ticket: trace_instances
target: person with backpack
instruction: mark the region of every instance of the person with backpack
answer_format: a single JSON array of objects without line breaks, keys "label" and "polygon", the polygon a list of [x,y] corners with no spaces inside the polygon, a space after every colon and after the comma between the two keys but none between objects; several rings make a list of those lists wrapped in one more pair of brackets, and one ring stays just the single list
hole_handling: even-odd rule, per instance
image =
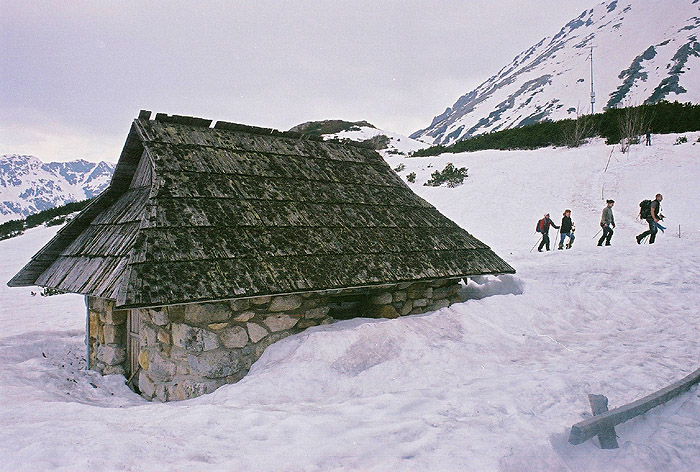
[{"label": "person with backpack", "polygon": [[606,246],[611,246],[610,241],[613,234],[613,228],[615,228],[615,224],[614,217],[612,209],[615,203],[613,199],[608,199],[602,213],[600,225],[603,231],[602,237],[598,240],[597,246],[602,246],[604,241]]},{"label": "person with backpack", "polygon": [[654,244],[659,227],[659,221],[665,217],[661,213],[661,206],[660,204],[663,199],[662,194],[656,194],[655,199],[651,201],[645,200],[640,203],[640,218],[645,219],[649,226],[648,230],[636,236],[637,244],[641,244],[641,241],[649,234],[649,244]]},{"label": "person with backpack", "polygon": [[542,252],[542,248],[546,246],[546,250],[549,251],[550,249],[550,241],[548,233],[550,226],[559,229],[559,228],[550,218],[549,213],[546,213],[543,218],[539,220],[536,229],[536,231],[542,234],[542,239],[540,243],[538,248],[538,252]]},{"label": "person with backpack", "polygon": [[560,250],[562,250],[564,246],[564,241],[567,236],[569,237],[569,241],[566,245],[566,249],[570,249],[575,239],[574,233],[575,229],[574,225],[571,219],[571,209],[566,209],[563,214],[560,231],[560,240],[558,248]]}]

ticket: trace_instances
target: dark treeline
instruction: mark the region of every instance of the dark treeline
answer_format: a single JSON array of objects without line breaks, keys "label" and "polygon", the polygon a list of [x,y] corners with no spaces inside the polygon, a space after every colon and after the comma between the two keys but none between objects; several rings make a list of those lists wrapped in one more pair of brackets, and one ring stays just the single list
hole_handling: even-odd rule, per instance
[{"label": "dark treeline", "polygon": [[[700,105],[666,101],[655,104],[647,104],[634,107],[609,109],[602,113],[581,116],[577,119],[568,119],[557,121],[546,121],[522,127],[493,132],[466,139],[449,146],[438,145],[416,151],[412,156],[419,157],[437,155],[443,153],[454,153],[493,149],[503,150],[524,149],[533,149],[550,146],[579,146],[586,138],[599,137],[605,138],[607,144],[618,144],[627,130],[638,136],[644,134],[647,128],[653,133],[659,134],[691,132],[700,130]],[[636,136],[628,136],[630,140]]]},{"label": "dark treeline", "polygon": [[93,199],[88,199],[82,201],[69,203],[65,205],[41,211],[37,213],[30,215],[25,219],[21,219],[11,220],[4,223],[0,224],[0,240],[5,239],[22,234],[24,230],[44,224],[50,226],[60,224],[66,221],[66,215],[79,211],[86,207]]}]

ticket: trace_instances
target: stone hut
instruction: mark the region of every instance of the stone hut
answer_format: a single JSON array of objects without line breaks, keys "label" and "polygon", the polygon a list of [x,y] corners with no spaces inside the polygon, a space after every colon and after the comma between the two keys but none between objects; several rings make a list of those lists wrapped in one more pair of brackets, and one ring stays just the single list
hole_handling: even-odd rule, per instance
[{"label": "stone hut", "polygon": [[149,399],[164,401],[194,397],[241,379],[270,343],[312,326],[359,316],[390,318],[434,310],[457,302],[460,279],[474,275],[511,273],[515,271],[487,247],[411,191],[375,151],[359,145],[308,139],[301,135],[203,119],[142,112],[133,123],[109,187],[63,229],[9,282],[10,286],[36,285],[86,295],[88,367],[106,374],[124,374],[131,387]]}]

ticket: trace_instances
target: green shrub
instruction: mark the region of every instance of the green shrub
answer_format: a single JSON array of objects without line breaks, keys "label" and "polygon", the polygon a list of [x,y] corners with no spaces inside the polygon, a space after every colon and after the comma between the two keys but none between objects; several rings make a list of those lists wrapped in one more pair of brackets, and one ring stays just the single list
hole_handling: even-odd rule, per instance
[{"label": "green shrub", "polygon": [[51,220],[56,217],[69,214],[83,209],[93,200],[91,199],[76,202],[72,202],[62,206],[49,209],[28,216],[25,221],[25,228],[31,228],[41,225]]},{"label": "green shrub", "polygon": [[24,227],[24,220],[18,219],[16,220],[11,220],[4,223],[0,224],[0,240],[6,239],[22,234]]},{"label": "green shrub", "polygon": [[432,186],[436,187],[446,184],[450,189],[462,184],[465,178],[469,176],[467,174],[468,168],[457,168],[451,163],[447,163],[447,164],[442,171],[436,171],[431,174],[431,179],[424,184],[426,186]]},{"label": "green shrub", "polygon": [[61,215],[63,216],[58,216],[53,218],[45,223],[44,225],[47,227],[56,226],[56,225],[60,225],[66,222],[67,216],[65,215]]},{"label": "green shrub", "polygon": [[404,163],[400,163],[398,166],[393,169],[396,173],[401,172],[406,169],[404,168],[406,167]]},{"label": "green shrub", "polygon": [[416,177],[416,173],[414,172],[410,172],[412,173],[407,174],[406,179],[409,183],[415,183]]},{"label": "green shrub", "polygon": [[675,145],[684,144],[682,143],[687,143],[688,141],[686,136],[678,136],[674,144]]},{"label": "green shrub", "polygon": [[40,294],[40,295],[44,297],[59,295],[67,293],[67,292],[61,290],[48,287],[44,287]]},{"label": "green shrub", "polygon": [[15,220],[11,220],[0,225],[0,240],[10,238],[22,234],[24,229],[29,229],[40,225],[51,226],[62,224],[68,219],[67,215],[81,210],[87,206],[93,199],[89,199],[81,201],[69,203],[62,206],[49,209],[30,215],[25,219]]}]

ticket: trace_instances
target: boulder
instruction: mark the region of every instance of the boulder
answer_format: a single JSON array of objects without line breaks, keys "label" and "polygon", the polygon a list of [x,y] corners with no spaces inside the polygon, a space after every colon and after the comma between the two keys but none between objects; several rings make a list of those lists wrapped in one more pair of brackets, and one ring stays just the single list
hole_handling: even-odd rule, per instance
[{"label": "boulder", "polygon": [[206,324],[226,321],[231,317],[232,313],[229,303],[199,303],[185,305],[184,312],[184,320],[191,324]]},{"label": "boulder", "polygon": [[170,321],[168,315],[166,308],[156,308],[154,309],[149,309],[148,312],[149,318],[151,319],[152,323],[158,326],[165,326]]},{"label": "boulder", "polygon": [[159,352],[155,350],[148,350],[148,367],[147,372],[149,377],[155,381],[164,382],[171,381],[176,372],[177,368],[175,363],[166,358]]},{"label": "boulder", "polygon": [[298,318],[293,318],[288,315],[273,315],[264,318],[263,323],[268,327],[270,331],[274,332],[286,330],[290,329],[295,326],[298,321]]},{"label": "boulder", "polygon": [[125,361],[126,357],[126,349],[122,347],[116,347],[108,345],[102,345],[98,347],[97,354],[97,359],[104,363],[108,365],[115,365],[120,364]]},{"label": "boulder", "polygon": [[256,343],[265,337],[268,333],[266,329],[259,325],[255,323],[247,323],[248,336],[252,343]]},{"label": "boulder", "polygon": [[245,346],[248,342],[248,335],[245,329],[238,326],[226,328],[219,333],[219,337],[221,341],[226,348],[241,348]]},{"label": "boulder", "polygon": [[204,329],[195,327],[186,324],[172,323],[172,339],[173,345],[180,347],[191,352],[199,352],[212,350],[220,347],[219,339],[214,333]]},{"label": "boulder", "polygon": [[302,297],[295,295],[289,295],[285,296],[278,296],[273,298],[270,305],[269,310],[272,312],[277,312],[290,311],[294,310],[298,308],[302,305],[303,301]]},{"label": "boulder", "polygon": [[207,378],[221,378],[234,374],[240,367],[241,361],[240,357],[241,355],[239,351],[220,349],[211,351],[196,355],[189,355],[188,360],[191,370]]},{"label": "boulder", "polygon": [[393,298],[392,293],[388,292],[381,292],[383,293],[376,294],[370,297],[369,302],[374,305],[387,305],[393,302]]},{"label": "boulder", "polygon": [[234,316],[233,320],[239,322],[246,322],[248,321],[256,315],[253,311],[245,311],[241,313],[235,316]]},{"label": "boulder", "polygon": [[376,317],[385,318],[397,318],[400,316],[396,309],[391,305],[383,305],[376,308],[375,315]]}]

